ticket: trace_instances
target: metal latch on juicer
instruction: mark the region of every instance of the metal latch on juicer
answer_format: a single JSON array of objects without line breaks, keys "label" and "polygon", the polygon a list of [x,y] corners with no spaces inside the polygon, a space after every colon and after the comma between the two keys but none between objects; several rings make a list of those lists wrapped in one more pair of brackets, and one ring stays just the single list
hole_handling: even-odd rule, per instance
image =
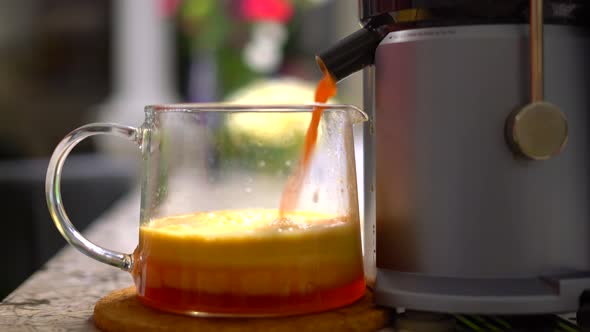
[{"label": "metal latch on juicer", "polygon": [[567,143],[568,135],[568,124],[564,113],[554,104],[544,101],[543,52],[543,12],[542,1],[536,0],[530,0],[530,36],[531,68],[531,103],[512,113],[507,122],[507,137],[514,150],[521,155],[533,160],[547,160],[561,152]]}]

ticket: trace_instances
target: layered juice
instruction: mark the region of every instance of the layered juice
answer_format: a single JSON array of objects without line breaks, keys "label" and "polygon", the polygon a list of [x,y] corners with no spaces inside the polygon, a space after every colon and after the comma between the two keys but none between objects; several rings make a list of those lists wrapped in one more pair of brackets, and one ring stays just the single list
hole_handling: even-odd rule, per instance
[{"label": "layered juice", "polygon": [[140,300],[147,305],[169,311],[184,313],[196,313],[250,315],[279,315],[305,313],[326,310],[351,303],[364,295],[365,288],[358,220],[345,216],[296,211],[279,217],[279,210],[235,210],[196,213],[153,220],[140,228],[140,243],[135,253],[134,277]]}]

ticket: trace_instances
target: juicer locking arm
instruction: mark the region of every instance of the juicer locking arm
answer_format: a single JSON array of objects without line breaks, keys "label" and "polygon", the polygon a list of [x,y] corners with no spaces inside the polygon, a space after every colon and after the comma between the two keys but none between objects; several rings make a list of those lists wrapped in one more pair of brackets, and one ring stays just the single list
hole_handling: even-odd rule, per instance
[{"label": "juicer locking arm", "polygon": [[544,100],[543,28],[543,0],[530,0],[530,82],[531,88],[530,92],[531,102],[510,115],[506,124],[506,133],[510,145],[517,154],[531,160],[547,160],[559,154],[566,145],[568,136],[568,124],[565,115],[557,106]]}]

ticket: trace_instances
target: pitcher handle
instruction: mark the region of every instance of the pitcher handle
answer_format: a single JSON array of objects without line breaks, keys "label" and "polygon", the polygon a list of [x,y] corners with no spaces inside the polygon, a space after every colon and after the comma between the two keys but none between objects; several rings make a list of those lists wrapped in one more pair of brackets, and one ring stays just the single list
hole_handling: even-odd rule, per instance
[{"label": "pitcher handle", "polygon": [[63,206],[60,187],[61,187],[61,174],[64,163],[71,150],[80,142],[88,137],[96,135],[111,135],[124,138],[136,143],[141,147],[142,135],[142,131],[135,127],[106,123],[96,123],[83,126],[69,133],[58,145],[54,151],[50,160],[47,171],[45,189],[47,202],[50,214],[57,228],[66,241],[78,250],[88,256],[96,260],[119,268],[126,271],[130,271],[133,267],[133,257],[129,254],[125,254],[96,245],[84,237],[75,227],[70,220]]}]

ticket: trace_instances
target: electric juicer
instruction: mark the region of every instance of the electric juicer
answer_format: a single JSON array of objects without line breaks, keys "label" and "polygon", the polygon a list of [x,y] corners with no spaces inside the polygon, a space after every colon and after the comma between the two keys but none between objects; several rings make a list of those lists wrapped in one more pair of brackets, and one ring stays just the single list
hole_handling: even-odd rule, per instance
[{"label": "electric juicer", "polygon": [[364,234],[365,272],[378,304],[416,310],[450,313],[515,314],[559,313],[578,310],[582,293],[590,287],[590,38],[587,30],[590,6],[586,1],[546,0],[511,0],[489,1],[463,0],[358,0],[362,28],[318,55],[318,62],[338,81],[364,68],[364,109],[371,117],[364,134],[365,154],[365,199]]}]

